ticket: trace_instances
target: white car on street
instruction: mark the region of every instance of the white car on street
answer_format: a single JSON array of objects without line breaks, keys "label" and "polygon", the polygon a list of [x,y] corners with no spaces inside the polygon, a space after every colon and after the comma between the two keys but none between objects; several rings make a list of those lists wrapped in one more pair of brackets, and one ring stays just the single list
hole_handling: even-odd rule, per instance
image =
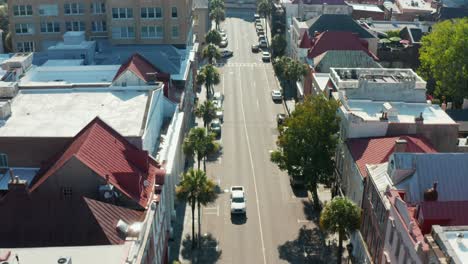
[{"label": "white car on street", "polygon": [[223,101],[224,99],[224,95],[220,92],[215,92],[213,96],[213,100],[219,101]]},{"label": "white car on street", "polygon": [[271,93],[272,99],[273,101],[282,100],[282,96],[281,91],[277,90],[273,90]]},{"label": "white car on street", "polygon": [[264,51],[263,53],[262,51],[262,61],[265,62],[269,62],[270,60],[270,53],[268,51]]},{"label": "white car on street", "polygon": [[232,186],[231,189],[231,214],[246,214],[246,201],[244,187],[242,186]]}]

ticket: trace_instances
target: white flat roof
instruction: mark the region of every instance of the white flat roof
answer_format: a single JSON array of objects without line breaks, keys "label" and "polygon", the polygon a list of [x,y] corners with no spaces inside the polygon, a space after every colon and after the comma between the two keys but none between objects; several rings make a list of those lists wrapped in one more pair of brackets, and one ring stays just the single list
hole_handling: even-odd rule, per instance
[{"label": "white flat roof", "polygon": [[50,50],[60,50],[79,49],[87,49],[96,43],[93,41],[83,41],[78,44],[65,44],[64,42],[60,42],[58,43],[54,46],[51,46],[47,49]]},{"label": "white flat roof", "polygon": [[401,8],[402,9],[406,10],[425,11],[430,12],[435,11],[435,9],[431,7],[431,5],[423,0],[397,0]]},{"label": "white flat roof", "polygon": [[47,86],[51,87],[58,86],[62,87],[65,86],[71,86],[74,84],[97,84],[110,85],[120,66],[121,65],[81,65],[77,66],[65,66],[61,67],[51,66],[36,66],[27,72],[24,77],[20,79],[19,86],[24,88],[38,86],[42,87]]},{"label": "white flat roof", "polygon": [[77,60],[69,59],[56,59],[52,60],[48,60],[41,66],[78,66],[83,64],[84,60],[82,59],[75,59]]},{"label": "white flat roof", "polygon": [[[468,252],[467,248],[468,244],[468,230],[458,230],[454,231],[446,231],[444,232],[448,242],[454,252],[459,259],[464,263],[468,262]],[[463,234],[463,237],[459,239],[457,236],[459,234]]]},{"label": "white flat roof", "polygon": [[21,248],[1,249],[0,253],[10,252],[10,258],[8,259],[9,263],[16,263],[15,255],[17,255],[21,264],[44,264],[57,263],[58,259],[62,257],[71,257],[71,263],[77,264],[84,263],[124,263],[128,255],[130,246],[132,242],[127,242],[121,245],[86,246],[62,247],[47,247],[25,248]]},{"label": "white flat roof", "polygon": [[[423,113],[424,123],[427,124],[457,124],[438,106],[424,103],[389,102],[391,105],[398,113],[397,117],[388,117],[388,122],[401,123],[415,123],[415,117],[419,117],[420,113]],[[347,106],[343,106],[348,112],[352,112],[353,114],[362,118],[367,121],[379,121],[386,102],[381,101],[361,100],[347,100],[346,102]]]},{"label": "white flat roof", "polygon": [[323,91],[324,91],[328,82],[330,78],[329,74],[327,73],[314,73],[314,77],[319,86],[320,90]]},{"label": "white flat roof", "polygon": [[5,121],[0,121],[0,137],[73,137],[86,125],[98,115],[104,121],[124,136],[140,136],[143,124],[148,96],[147,87],[126,87],[126,90],[107,88],[87,89],[89,88],[42,90],[22,90],[12,101],[11,107],[12,115]]},{"label": "white flat roof", "polygon": [[363,11],[378,12],[383,13],[384,11],[377,6],[378,5],[362,4],[352,3],[348,3],[348,5],[352,6],[353,10]]}]

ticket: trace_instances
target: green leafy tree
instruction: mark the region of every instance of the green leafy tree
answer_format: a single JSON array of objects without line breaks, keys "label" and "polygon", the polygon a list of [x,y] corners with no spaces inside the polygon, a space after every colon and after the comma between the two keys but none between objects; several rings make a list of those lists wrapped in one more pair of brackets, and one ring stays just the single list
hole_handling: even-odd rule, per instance
[{"label": "green leafy tree", "polygon": [[186,201],[190,205],[192,213],[192,248],[195,248],[195,208],[200,187],[200,179],[204,173],[202,171],[191,169],[184,174],[183,173],[181,181],[176,188],[176,196],[178,200]]},{"label": "green leafy tree", "polygon": [[283,56],[276,59],[273,65],[275,71],[277,75],[280,80],[288,82],[290,86],[299,80],[307,74],[307,70],[308,66],[306,64],[288,57]]},{"label": "green leafy tree", "polygon": [[272,39],[272,42],[271,47],[273,52],[273,56],[275,57],[279,56],[283,56],[285,52],[287,44],[286,40],[284,36],[280,34],[276,34]]},{"label": "green leafy tree", "polygon": [[201,162],[203,159],[204,171],[206,171],[206,157],[219,151],[220,145],[215,142],[215,135],[212,133],[208,133],[205,128],[195,127],[190,130],[188,136],[184,139],[183,146],[182,145],[184,154],[190,157],[196,156],[197,161],[198,169],[200,169]]},{"label": "green leafy tree", "polygon": [[213,64],[213,63],[215,59],[219,60],[221,57],[221,55],[219,49],[213,44],[208,44],[202,51],[202,57],[208,59],[209,64]]},{"label": "green leafy tree", "polygon": [[220,83],[220,76],[219,72],[213,65],[209,64],[204,66],[200,69],[200,70],[197,76],[197,83],[200,85],[204,84],[206,87],[206,95],[208,101],[211,97],[211,94],[214,93],[214,85],[216,85]]},{"label": "green leafy tree", "polygon": [[209,179],[206,177],[206,173],[203,172],[200,183],[200,191],[197,197],[198,219],[198,244],[200,247],[201,231],[201,205],[205,206],[212,203],[217,199],[218,195],[217,191],[217,186],[214,182],[213,180]]},{"label": "green leafy tree", "polygon": [[387,38],[398,37],[400,37],[400,30],[393,30],[385,32],[387,34]]},{"label": "green leafy tree", "polygon": [[220,23],[225,20],[225,13],[224,9],[220,7],[217,7],[211,10],[209,15],[211,20],[215,21],[217,31],[218,30],[220,29]]},{"label": "green leafy tree", "polygon": [[210,30],[205,36],[205,41],[210,44],[219,45],[222,40],[222,36],[220,34],[217,30]]},{"label": "green leafy tree", "polygon": [[196,116],[202,118],[204,123],[204,127],[207,129],[212,120],[216,119],[216,114],[217,108],[211,100],[206,100],[208,101],[204,101],[201,105],[199,105],[195,111]]},{"label": "green leafy tree", "polygon": [[359,228],[360,222],[361,209],[355,204],[347,198],[343,197],[335,197],[332,201],[326,204],[320,216],[320,227],[330,232],[338,233],[338,240],[339,242],[337,256],[337,263],[341,264],[342,254],[343,241],[346,235],[350,233]]},{"label": "green leafy tree", "polygon": [[[258,2],[257,8],[257,12],[266,19],[268,18],[270,14],[272,9],[271,8],[271,4],[269,1],[265,0],[260,0],[262,1]],[[265,21],[265,31],[266,37],[268,34],[268,23],[269,22]]]},{"label": "green leafy tree", "polygon": [[457,107],[461,105],[463,98],[468,98],[468,18],[448,20],[435,24],[431,33],[423,37],[421,47],[419,51],[421,64],[418,73],[430,83],[435,83],[435,87],[434,95],[440,99],[444,96],[453,101]]},{"label": "green leafy tree", "polygon": [[285,121],[284,129],[280,128],[277,144],[278,149],[271,153],[271,161],[277,164],[281,170],[287,171],[291,178],[303,180],[306,186],[313,194],[314,206],[316,209],[320,209],[320,205],[318,197],[317,188],[318,183],[328,183],[333,172],[334,166],[333,158],[338,140],[337,133],[339,130],[339,118],[335,115],[340,103],[334,100],[328,100],[319,94],[318,96],[306,97],[302,103],[297,104],[295,109],[291,115]]},{"label": "green leafy tree", "polygon": [[212,10],[216,8],[218,8],[225,9],[225,5],[224,0],[212,0],[209,2],[210,8],[210,10]]}]

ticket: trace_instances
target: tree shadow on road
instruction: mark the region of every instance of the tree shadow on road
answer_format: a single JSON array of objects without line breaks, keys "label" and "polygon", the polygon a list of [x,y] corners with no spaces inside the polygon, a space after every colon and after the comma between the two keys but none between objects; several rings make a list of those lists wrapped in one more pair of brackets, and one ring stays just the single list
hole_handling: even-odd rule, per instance
[{"label": "tree shadow on road", "polygon": [[208,155],[206,159],[208,163],[209,162],[213,162],[219,160],[217,159],[223,155],[223,147],[224,146],[220,145],[219,150],[215,153]]},{"label": "tree shadow on road", "polygon": [[309,200],[304,200],[302,201],[303,205],[303,211],[305,216],[307,220],[312,221],[313,221],[316,223],[320,222],[319,221],[320,212],[315,209],[314,206],[313,202]]},{"label": "tree shadow on road", "polygon": [[296,198],[304,198],[308,197],[308,193],[306,188],[304,187],[292,187],[292,189],[293,193]]},{"label": "tree shadow on road", "polygon": [[313,263],[327,263],[331,261],[331,253],[330,248],[326,246],[325,239],[325,235],[317,228],[310,229],[305,226],[299,229],[297,238],[294,240],[286,241],[283,245],[278,246],[278,250],[280,259],[284,260],[292,264]]},{"label": "tree shadow on road", "polygon": [[217,263],[220,258],[222,254],[222,250],[219,249],[218,242],[212,235],[213,234],[208,233],[203,235],[201,239],[201,243],[199,248],[192,249],[192,242],[191,237],[188,233],[182,242],[182,248],[181,255],[184,260],[188,260],[192,263],[208,264],[212,264]]}]

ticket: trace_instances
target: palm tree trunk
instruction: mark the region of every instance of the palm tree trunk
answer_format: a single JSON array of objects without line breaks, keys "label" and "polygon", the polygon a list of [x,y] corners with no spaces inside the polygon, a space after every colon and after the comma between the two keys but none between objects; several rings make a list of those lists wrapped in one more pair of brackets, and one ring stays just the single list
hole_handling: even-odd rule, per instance
[{"label": "palm tree trunk", "polygon": [[342,232],[338,232],[338,237],[339,235],[338,239],[339,241],[338,245],[337,260],[337,264],[341,264],[342,262],[342,249],[343,239]]},{"label": "palm tree trunk", "polygon": [[195,201],[194,199],[191,203],[192,217],[192,248],[195,248],[195,204],[196,206]]},{"label": "palm tree trunk", "polygon": [[198,158],[198,154],[197,157],[198,169],[200,169],[201,161],[201,160],[202,159]]},{"label": "palm tree trunk", "polygon": [[206,174],[206,157],[204,157],[203,160],[204,171]]},{"label": "palm tree trunk", "polygon": [[201,242],[201,213],[200,215],[201,207],[200,209],[201,205],[199,201],[198,203],[198,207],[197,205],[198,211],[198,248],[200,248]]},{"label": "palm tree trunk", "polygon": [[316,183],[312,183],[312,190],[311,190],[312,192],[314,207],[316,210],[320,210],[320,203],[318,195],[317,186],[317,184]]}]

